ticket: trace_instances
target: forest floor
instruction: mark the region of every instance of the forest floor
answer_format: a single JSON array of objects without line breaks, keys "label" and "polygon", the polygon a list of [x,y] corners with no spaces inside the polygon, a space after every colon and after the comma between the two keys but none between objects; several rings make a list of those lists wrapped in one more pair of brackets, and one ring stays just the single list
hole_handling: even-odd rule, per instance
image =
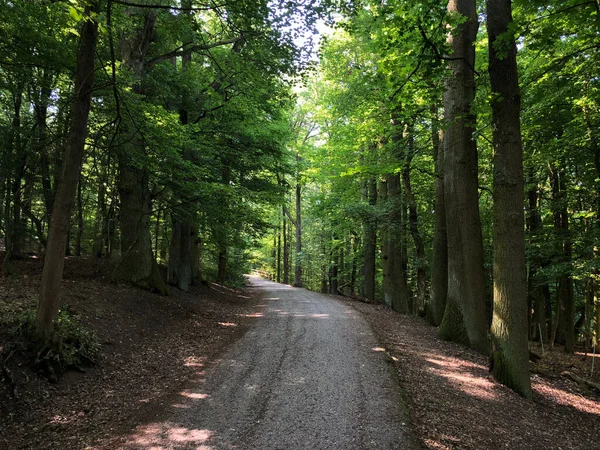
[{"label": "forest floor", "polygon": [[83,323],[95,331],[102,345],[102,355],[98,365],[85,369],[85,373],[75,371],[64,374],[57,383],[51,383],[34,372],[26,362],[20,348],[24,344],[13,336],[15,325],[22,312],[33,307],[39,291],[42,262],[34,259],[18,262],[15,266],[16,274],[0,278],[0,349],[13,382],[9,383],[5,373],[0,378],[0,449],[82,449],[131,430],[140,421],[159,415],[185,382],[216,359],[232,343],[245,332],[252,321],[254,299],[246,290],[232,290],[216,285],[194,287],[186,294],[176,291],[169,298],[131,287],[113,284],[108,281],[111,269],[110,261],[91,258],[72,258],[66,259],[63,300]]},{"label": "forest floor", "polygon": [[[102,345],[102,357],[97,366],[85,369],[86,373],[68,372],[56,383],[51,383],[33,371],[18,350],[22,343],[11,333],[22,312],[33,307],[39,291],[42,261],[32,259],[15,264],[16,274],[0,278],[0,371],[5,367],[10,371],[11,384],[4,372],[0,377],[0,449],[80,449],[100,445],[119,435],[128,433],[138,424],[161,415],[186,382],[214,363],[255,321],[257,300],[249,290],[232,290],[216,285],[195,287],[187,294],[177,292],[168,297],[109,282],[110,261],[88,258],[67,258],[63,300],[83,323],[95,330]],[[405,395],[411,423],[425,449],[598,449],[597,428],[600,417],[600,396],[566,375],[589,379],[593,355],[565,355],[560,349],[546,350],[541,360],[532,364],[533,400],[525,400],[495,381],[488,373],[486,357],[459,345],[438,339],[434,328],[420,318],[399,315],[386,307],[345,300],[365,316],[394,364]],[[600,383],[600,357],[596,356],[593,383]],[[537,354],[542,355],[541,347],[534,343],[531,348]]]},{"label": "forest floor", "polygon": [[[533,399],[527,400],[495,381],[488,371],[487,357],[455,343],[443,341],[437,337],[436,329],[419,317],[401,315],[384,306],[348,301],[367,318],[395,366],[405,395],[411,422],[426,449],[599,449],[598,428],[600,421],[600,394],[571,379],[568,374],[591,381],[597,385],[600,380],[600,356],[578,352],[574,355],[566,355],[561,348],[546,349],[540,361],[531,362]],[[539,344],[531,344],[530,348],[537,356],[543,354]],[[595,361],[594,377],[590,378],[593,357]]]}]

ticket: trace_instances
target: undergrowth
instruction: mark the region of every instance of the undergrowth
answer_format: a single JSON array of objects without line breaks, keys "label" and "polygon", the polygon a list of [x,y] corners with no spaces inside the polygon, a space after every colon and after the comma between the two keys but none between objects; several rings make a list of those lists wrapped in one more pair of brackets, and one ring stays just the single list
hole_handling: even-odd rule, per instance
[{"label": "undergrowth", "polygon": [[49,378],[54,379],[57,374],[73,368],[79,369],[83,366],[88,366],[96,364],[101,346],[95,333],[80,322],[75,313],[66,306],[60,309],[56,320],[54,337],[51,342],[40,342],[35,331],[36,309],[31,309],[26,311],[16,329],[16,334],[23,336],[27,341],[32,343],[32,349],[35,354],[34,365],[42,370]]}]

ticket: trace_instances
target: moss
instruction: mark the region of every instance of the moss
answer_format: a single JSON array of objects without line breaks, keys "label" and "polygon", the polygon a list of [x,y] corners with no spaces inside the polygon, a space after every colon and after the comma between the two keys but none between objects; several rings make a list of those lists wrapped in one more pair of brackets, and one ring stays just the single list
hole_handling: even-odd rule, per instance
[{"label": "moss", "polygon": [[441,339],[456,342],[468,346],[470,344],[463,320],[462,314],[457,304],[452,299],[448,298],[442,321],[438,329],[438,334]]}]

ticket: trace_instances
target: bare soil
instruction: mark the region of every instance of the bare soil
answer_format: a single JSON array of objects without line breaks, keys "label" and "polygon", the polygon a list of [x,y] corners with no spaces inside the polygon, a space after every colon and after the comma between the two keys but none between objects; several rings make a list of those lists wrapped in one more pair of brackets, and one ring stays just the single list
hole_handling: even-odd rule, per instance
[{"label": "bare soil", "polygon": [[111,261],[73,257],[66,260],[63,300],[85,325],[95,330],[102,345],[102,356],[97,366],[84,369],[85,373],[74,371],[65,373],[55,385],[35,372],[27,362],[25,344],[12,334],[21,312],[33,307],[39,291],[42,263],[35,259],[17,262],[13,268],[17,273],[0,278],[0,350],[10,375],[0,377],[0,448],[15,449],[69,449],[86,448],[130,430],[143,421],[160,414],[164,406],[179,389],[203,367],[211,364],[233,342],[245,332],[253,319],[255,300],[247,290],[233,290],[217,285],[195,287],[185,294],[174,290],[172,296],[164,297],[132,287],[109,283]]},{"label": "bare soil", "polygon": [[[600,380],[600,358],[596,354],[594,378],[590,378],[593,355],[578,352],[574,355],[566,355],[561,348],[545,349],[542,358],[535,363],[531,362],[533,393],[533,400],[526,400],[499,383],[489,374],[487,357],[455,343],[439,340],[435,328],[419,317],[401,315],[384,306],[348,301],[367,318],[394,364],[405,395],[412,425],[426,449],[599,449],[598,428],[600,421],[600,395],[568,377],[566,372],[597,384]],[[531,350],[538,355],[543,353],[538,344],[531,344]]]}]

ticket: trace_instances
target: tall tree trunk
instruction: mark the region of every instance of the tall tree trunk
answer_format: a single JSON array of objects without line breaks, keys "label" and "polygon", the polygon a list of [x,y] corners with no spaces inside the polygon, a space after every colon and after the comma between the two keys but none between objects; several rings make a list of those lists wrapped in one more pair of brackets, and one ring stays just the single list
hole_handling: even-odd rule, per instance
[{"label": "tall tree trunk", "polygon": [[[189,213],[187,215],[183,207],[176,207],[173,216],[173,234],[171,248],[169,254],[167,282],[177,287],[186,293],[192,283],[192,272],[191,237],[193,224]],[[181,99],[181,105],[179,109],[179,118],[180,124],[184,126],[188,125],[189,119],[189,115],[186,106],[186,99],[184,94]],[[182,56],[182,72],[186,71],[191,61],[191,54],[186,54]],[[182,152],[182,158],[188,162],[191,158],[188,151],[185,148]],[[192,7],[189,1],[183,0],[182,4],[186,7]],[[189,17],[190,11],[187,11],[184,14]]]},{"label": "tall tree trunk", "polygon": [[74,94],[68,142],[64,156],[61,175],[53,207],[42,277],[42,289],[36,317],[36,331],[40,339],[47,343],[54,339],[54,322],[58,314],[66,244],[73,201],[80,173],[86,138],[94,75],[94,61],[98,32],[97,15],[99,11],[99,2],[91,1],[86,9],[86,19],[82,27],[77,58],[77,69],[74,82]]},{"label": "tall tree trunk", "polygon": [[[296,186],[296,192],[295,190],[296,198],[296,252],[295,271],[294,286],[298,287],[302,287],[302,232],[301,209],[301,185],[298,179]],[[297,156],[298,161],[299,160],[300,156]]]},{"label": "tall tree trunk", "polygon": [[[364,282],[363,295],[368,299],[375,300],[375,284],[376,262],[377,240],[377,227],[373,218],[369,217],[365,226],[365,245],[364,268]],[[368,201],[371,206],[374,207],[377,201],[377,183],[373,180],[367,181],[368,197]]]},{"label": "tall tree trunk", "polygon": [[439,131],[438,116],[438,109],[436,104],[432,110],[432,137],[435,166],[435,183],[434,230],[431,269],[431,285],[430,300],[427,312],[428,319],[434,326],[439,326],[442,320],[446,304],[448,284],[448,253],[446,229],[446,218],[444,194],[444,148],[441,144],[443,140],[443,132]]},{"label": "tall tree trunk", "polygon": [[76,233],[75,256],[81,256],[82,244],[83,229],[84,223],[83,216],[84,218],[83,209],[82,186],[82,178],[81,173],[79,179],[77,190],[77,229]]},{"label": "tall tree trunk", "polygon": [[276,241],[277,246],[276,267],[276,279],[277,283],[281,282],[281,249],[281,230],[282,229],[278,228],[277,233],[277,238],[276,236],[277,242]]},{"label": "tall tree trunk", "polygon": [[569,220],[567,204],[566,179],[565,171],[551,165],[550,171],[553,199],[552,203],[555,233],[562,249],[558,257],[558,261],[563,264],[565,268],[559,277],[556,301],[557,309],[555,328],[555,338],[558,337],[559,342],[565,344],[565,352],[570,353],[574,352],[575,336],[574,330],[575,316],[575,310],[573,290],[572,265],[572,240],[569,233]]},{"label": "tall tree trunk", "polygon": [[414,138],[412,125],[408,125],[405,137],[407,141],[407,151],[404,160],[402,174],[409,211],[409,223],[411,235],[414,241],[417,259],[417,289],[416,304],[414,309],[417,314],[421,315],[425,315],[426,281],[426,267],[425,248],[418,224],[418,213],[416,200],[412,190],[411,179],[411,164],[414,151]]},{"label": "tall tree trunk", "polygon": [[524,183],[520,121],[520,98],[516,57],[517,51],[513,37],[505,40],[512,22],[511,0],[487,0],[487,21],[490,63],[488,69],[494,98],[492,102],[494,158],[494,199],[493,208],[494,230],[494,278],[493,317],[491,327],[492,350],[491,355],[492,373],[496,379],[527,398],[532,395],[529,371],[528,348],[527,299],[523,198]]},{"label": "tall tree trunk", "polygon": [[192,226],[190,230],[190,254],[191,276],[191,280],[193,285],[197,285],[202,282],[201,263],[201,254],[200,249],[201,245],[201,241],[198,230],[197,226]]},{"label": "tall tree trunk", "polygon": [[286,217],[286,210],[285,206],[282,207],[283,223],[282,227],[283,235],[283,284],[289,284],[289,248],[289,242],[290,230],[288,229],[288,225]]},{"label": "tall tree trunk", "polygon": [[[144,162],[146,155],[146,145],[135,123],[129,125],[131,135],[129,144],[126,149],[127,154],[122,150],[119,155],[119,176],[118,187],[121,200],[120,216],[121,222],[121,258],[113,273],[113,278],[119,281],[131,283],[149,289],[154,289],[166,296],[168,289],[160,273],[152,252],[152,243],[150,229],[151,202],[149,188],[149,172]],[[138,95],[143,95],[142,82],[145,70],[146,56],[152,40],[156,18],[156,11],[152,10],[139,11],[130,9],[131,15],[143,14],[144,25],[135,32],[135,36],[129,39],[124,38],[121,43],[121,54],[124,65],[131,71],[136,80],[133,90]],[[141,167],[133,166],[132,161],[142,161]]]},{"label": "tall tree trunk", "polygon": [[395,174],[387,176],[387,190],[388,200],[391,204],[390,215],[389,219],[390,227],[388,230],[388,250],[387,250],[389,269],[389,277],[390,281],[388,294],[390,298],[390,302],[392,309],[406,315],[409,311],[409,298],[407,284],[403,264],[402,237],[402,206],[400,174]]},{"label": "tall tree trunk", "polygon": [[[382,279],[383,295],[383,300],[386,305],[391,307],[391,294],[392,280],[390,272],[389,237],[390,221],[387,219],[380,222],[380,245],[381,261],[383,280]],[[387,177],[379,181],[379,201],[383,203],[388,203],[387,184]]]},{"label": "tall tree trunk", "polygon": [[467,19],[452,32],[449,38],[453,59],[448,63],[451,73],[446,79],[444,98],[445,120],[449,124],[444,140],[445,178],[444,192],[445,196],[448,249],[448,292],[446,309],[439,331],[442,338],[462,342],[468,342],[474,349],[487,353],[489,346],[487,335],[487,318],[484,289],[485,284],[482,235],[478,199],[478,168],[476,144],[472,137],[475,130],[476,118],[472,110],[475,93],[474,71],[475,63],[475,42],[478,26],[475,0],[450,0],[447,11],[452,15],[459,14]]}]

